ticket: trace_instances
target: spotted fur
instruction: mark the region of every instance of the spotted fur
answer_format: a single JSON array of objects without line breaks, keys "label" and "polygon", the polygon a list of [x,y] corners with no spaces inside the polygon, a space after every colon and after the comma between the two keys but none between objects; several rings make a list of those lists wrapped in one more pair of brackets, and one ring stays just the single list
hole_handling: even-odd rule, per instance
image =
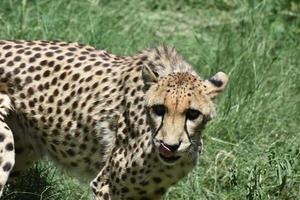
[{"label": "spotted fur", "polygon": [[201,132],[206,122],[213,117],[214,109],[212,99],[224,89],[228,76],[220,72],[210,80],[202,80],[188,63],[184,61],[174,48],[163,46],[143,51],[131,57],[118,56],[82,44],[53,41],[0,41],[0,188],[1,194],[9,175],[15,177],[31,166],[33,162],[46,154],[70,174],[81,175],[80,179],[92,180],[91,185],[95,199],[160,199],[169,187],[186,175],[195,165],[202,145]]}]

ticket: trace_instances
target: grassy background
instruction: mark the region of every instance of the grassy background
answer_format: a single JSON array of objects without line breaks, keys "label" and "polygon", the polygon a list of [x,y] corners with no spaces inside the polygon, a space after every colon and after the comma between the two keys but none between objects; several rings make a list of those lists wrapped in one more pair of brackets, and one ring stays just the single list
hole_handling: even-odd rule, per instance
[{"label": "grassy background", "polygon": [[[131,54],[142,49],[163,43],[174,45],[184,56],[187,60],[195,66],[203,77],[208,77],[220,70],[227,72],[230,76],[230,83],[225,93],[218,101],[218,116],[207,128],[204,139],[205,147],[196,169],[186,178],[170,189],[165,199],[169,200],[184,199],[194,200],[205,199],[278,199],[282,200],[299,199],[300,193],[300,22],[300,2],[295,0],[266,0],[262,1],[250,0],[143,0],[121,0],[117,1],[101,0],[0,0],[0,39],[42,39],[49,40],[56,39],[86,43],[117,54]],[[90,198],[89,187],[63,175],[51,162],[44,161],[37,164],[30,172],[6,189],[4,199],[16,200],[37,199],[49,200],[56,199],[70,200]]]}]

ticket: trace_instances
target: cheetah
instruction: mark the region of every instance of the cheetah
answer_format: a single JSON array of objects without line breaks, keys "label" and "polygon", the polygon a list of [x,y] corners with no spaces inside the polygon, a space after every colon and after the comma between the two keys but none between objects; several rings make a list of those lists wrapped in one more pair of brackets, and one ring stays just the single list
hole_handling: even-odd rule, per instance
[{"label": "cheetah", "polygon": [[90,180],[94,200],[135,199],[161,199],[169,187],[188,174],[195,166],[203,145],[201,133],[207,123],[215,114],[213,99],[223,91],[228,81],[228,76],[221,71],[208,80],[202,79],[174,48],[166,46],[148,49],[131,56],[117,56],[87,45],[57,41],[0,41],[0,196],[9,177],[13,179],[25,171],[37,160],[45,156],[53,160],[67,172],[84,180]]}]

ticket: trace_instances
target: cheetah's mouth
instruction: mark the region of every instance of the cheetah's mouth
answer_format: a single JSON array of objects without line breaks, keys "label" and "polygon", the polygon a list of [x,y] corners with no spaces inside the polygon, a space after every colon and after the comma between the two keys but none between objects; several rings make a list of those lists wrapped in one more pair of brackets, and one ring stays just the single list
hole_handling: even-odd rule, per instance
[{"label": "cheetah's mouth", "polygon": [[160,158],[165,162],[169,164],[172,164],[176,162],[180,157],[181,156],[173,156],[167,157],[161,154],[159,154]]},{"label": "cheetah's mouth", "polygon": [[162,143],[160,143],[159,150],[159,156],[162,161],[167,164],[174,164],[180,157],[181,156],[176,156],[169,148]]}]

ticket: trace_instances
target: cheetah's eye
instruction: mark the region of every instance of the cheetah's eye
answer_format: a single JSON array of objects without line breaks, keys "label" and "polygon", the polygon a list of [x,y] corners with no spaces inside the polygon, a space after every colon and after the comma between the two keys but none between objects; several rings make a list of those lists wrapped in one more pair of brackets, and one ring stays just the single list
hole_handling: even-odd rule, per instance
[{"label": "cheetah's eye", "polygon": [[153,105],[152,108],[153,112],[158,116],[163,116],[165,114],[166,110],[165,106],[163,105]]},{"label": "cheetah's eye", "polygon": [[189,120],[194,120],[198,118],[202,113],[200,111],[193,109],[188,109],[186,112],[186,118]]}]

